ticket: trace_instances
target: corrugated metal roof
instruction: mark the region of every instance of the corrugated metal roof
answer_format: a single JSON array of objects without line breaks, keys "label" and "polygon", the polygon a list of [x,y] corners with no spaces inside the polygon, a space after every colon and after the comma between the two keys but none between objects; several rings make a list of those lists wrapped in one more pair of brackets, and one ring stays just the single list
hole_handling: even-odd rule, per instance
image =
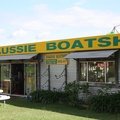
[{"label": "corrugated metal roof", "polygon": [[117,51],[118,50],[108,50],[106,51],[95,51],[83,52],[79,52],[71,53],[64,57],[65,58],[107,58],[108,57]]},{"label": "corrugated metal roof", "polygon": [[38,54],[26,54],[22,55],[16,55],[4,56],[0,56],[0,60],[16,60],[25,59],[29,59],[37,55]]}]

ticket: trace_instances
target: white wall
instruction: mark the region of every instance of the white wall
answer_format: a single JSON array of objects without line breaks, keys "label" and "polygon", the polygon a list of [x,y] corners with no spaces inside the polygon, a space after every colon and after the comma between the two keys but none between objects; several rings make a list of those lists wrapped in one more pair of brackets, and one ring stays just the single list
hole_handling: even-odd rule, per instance
[{"label": "white wall", "polygon": [[69,59],[69,63],[67,68],[68,70],[68,83],[76,80],[77,78],[77,67],[76,69],[77,65],[75,64],[77,64],[76,60],[72,59]]},{"label": "white wall", "polygon": [[[50,76],[51,90],[63,90],[65,83],[65,65],[50,65]],[[72,59],[70,59],[68,60],[67,71],[67,81],[68,83],[76,80],[76,61]],[[48,88],[48,81],[47,83],[48,79],[48,65],[45,64],[44,59],[44,55],[43,57],[43,61],[41,63],[41,89],[43,89],[47,90]]]},{"label": "white wall", "polygon": [[47,66],[43,60],[41,63],[41,67],[40,65],[41,69],[40,67],[41,73],[40,71],[41,77],[41,79],[40,77],[41,81],[41,89],[49,90],[48,89],[48,64]]},{"label": "white wall", "polygon": [[50,65],[50,76],[51,90],[55,90],[53,89],[57,90],[60,90],[60,92],[63,88],[65,84],[65,65]]}]

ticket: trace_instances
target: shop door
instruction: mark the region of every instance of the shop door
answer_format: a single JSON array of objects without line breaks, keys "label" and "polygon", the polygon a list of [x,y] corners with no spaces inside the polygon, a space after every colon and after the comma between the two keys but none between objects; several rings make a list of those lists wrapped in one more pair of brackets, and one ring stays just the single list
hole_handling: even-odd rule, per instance
[{"label": "shop door", "polygon": [[24,95],[24,64],[19,64],[15,63],[17,64],[11,64],[11,94]]},{"label": "shop door", "polygon": [[24,65],[24,69],[25,83],[25,89],[24,90],[26,91],[24,91],[26,95],[28,95],[32,92],[36,90],[36,63],[25,63]]},{"label": "shop door", "polygon": [[11,76],[11,65],[9,64],[1,64],[1,72],[0,70],[1,76],[1,88],[3,91],[3,93],[7,93],[10,94],[11,92],[11,78],[10,80]]}]

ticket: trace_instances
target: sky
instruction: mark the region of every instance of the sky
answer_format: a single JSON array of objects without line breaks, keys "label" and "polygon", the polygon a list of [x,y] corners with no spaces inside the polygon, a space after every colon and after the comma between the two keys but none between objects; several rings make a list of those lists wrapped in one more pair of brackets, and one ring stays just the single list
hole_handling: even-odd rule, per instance
[{"label": "sky", "polygon": [[119,4],[120,6],[120,0],[0,0],[0,46],[16,44],[17,44],[46,41],[51,40],[56,40],[74,38],[90,36],[102,35],[109,34],[112,30],[115,25],[118,32],[120,31],[120,9]]}]

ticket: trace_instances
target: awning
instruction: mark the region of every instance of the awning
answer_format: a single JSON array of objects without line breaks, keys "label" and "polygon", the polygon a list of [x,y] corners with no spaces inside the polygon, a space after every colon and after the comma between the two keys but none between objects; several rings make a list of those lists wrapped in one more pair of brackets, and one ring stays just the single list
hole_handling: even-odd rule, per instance
[{"label": "awning", "polygon": [[25,59],[23,60],[27,59],[30,59],[38,54],[25,54],[23,55],[16,55],[4,56],[0,56],[0,61],[5,60],[16,60]]},{"label": "awning", "polygon": [[118,50],[108,50],[106,51],[95,51],[83,52],[79,52],[71,53],[64,57],[65,58],[80,58],[84,59],[87,58],[85,59],[90,58],[106,58],[110,56]]}]

